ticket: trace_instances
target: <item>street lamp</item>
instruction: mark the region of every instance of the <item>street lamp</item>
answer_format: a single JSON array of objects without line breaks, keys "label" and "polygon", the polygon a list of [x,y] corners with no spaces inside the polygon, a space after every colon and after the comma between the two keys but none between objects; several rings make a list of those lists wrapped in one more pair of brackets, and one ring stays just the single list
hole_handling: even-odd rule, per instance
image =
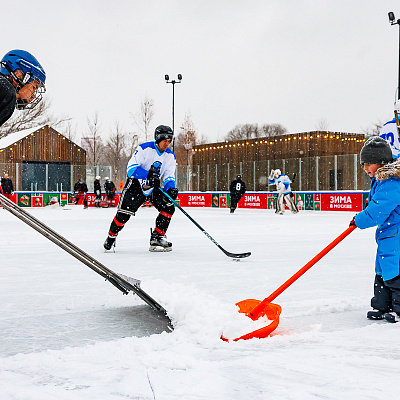
[{"label": "street lamp", "polygon": [[398,82],[397,95],[397,99],[400,100],[400,20],[399,18],[396,22],[395,16],[393,12],[389,12],[388,15],[390,24],[393,25],[399,24],[399,63]]},{"label": "street lamp", "polygon": [[[181,83],[182,79],[182,75],[180,74],[177,75],[177,81],[173,79],[174,80],[170,80],[169,75],[168,76],[166,73],[165,78],[166,83],[172,83],[173,90],[172,101],[172,129],[174,133],[174,137],[175,136],[174,123],[174,87],[176,83]],[[174,144],[175,140],[173,140],[172,149],[174,152]]]}]

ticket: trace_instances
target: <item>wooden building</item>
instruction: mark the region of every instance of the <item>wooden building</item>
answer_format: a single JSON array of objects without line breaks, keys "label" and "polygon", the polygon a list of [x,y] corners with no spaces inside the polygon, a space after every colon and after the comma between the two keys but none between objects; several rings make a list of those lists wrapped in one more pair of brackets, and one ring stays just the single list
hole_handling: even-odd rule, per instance
[{"label": "wooden building", "polygon": [[86,170],[86,151],[48,125],[38,127],[17,132],[0,139],[0,167],[1,177],[7,172],[14,184],[14,189],[21,191],[71,191],[75,182],[80,178],[85,178]]},{"label": "wooden building", "polygon": [[249,190],[274,190],[276,187],[269,187],[267,178],[271,169],[279,169],[291,177],[295,172],[297,176],[292,186],[293,190],[364,190],[367,185],[362,168],[359,162],[359,153],[365,140],[364,134],[316,131],[271,137],[205,144],[196,146],[192,149],[191,182],[191,189],[204,191],[211,190],[228,190],[230,182],[235,178],[237,174],[241,174]]}]

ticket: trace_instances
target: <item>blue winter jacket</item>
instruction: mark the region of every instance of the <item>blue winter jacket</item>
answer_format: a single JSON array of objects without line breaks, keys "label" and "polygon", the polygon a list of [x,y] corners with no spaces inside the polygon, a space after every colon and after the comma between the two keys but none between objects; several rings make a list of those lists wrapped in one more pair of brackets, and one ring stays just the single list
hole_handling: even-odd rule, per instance
[{"label": "blue winter jacket", "polygon": [[371,188],[368,199],[368,207],[355,217],[355,225],[361,229],[377,226],[375,237],[378,246],[377,251],[375,265],[375,270],[376,274],[381,275],[385,281],[395,278],[399,275],[400,248],[400,161],[380,168],[371,180]]}]

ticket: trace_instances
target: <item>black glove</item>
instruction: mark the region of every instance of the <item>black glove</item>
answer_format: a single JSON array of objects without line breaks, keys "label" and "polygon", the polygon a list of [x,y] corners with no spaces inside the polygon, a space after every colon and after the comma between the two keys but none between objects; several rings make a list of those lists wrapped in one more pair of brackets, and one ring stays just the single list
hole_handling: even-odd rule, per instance
[{"label": "black glove", "polygon": [[357,214],[356,214],[350,222],[349,224],[349,228],[351,226],[356,226],[355,219],[355,218]]},{"label": "black glove", "polygon": [[156,187],[160,187],[160,179],[159,175],[156,171],[153,166],[152,166],[149,171],[148,175],[147,176],[147,182],[149,186],[154,188]]},{"label": "black glove", "polygon": [[173,200],[177,200],[176,199],[178,195],[178,190],[179,189],[173,187],[169,188],[166,192]]}]

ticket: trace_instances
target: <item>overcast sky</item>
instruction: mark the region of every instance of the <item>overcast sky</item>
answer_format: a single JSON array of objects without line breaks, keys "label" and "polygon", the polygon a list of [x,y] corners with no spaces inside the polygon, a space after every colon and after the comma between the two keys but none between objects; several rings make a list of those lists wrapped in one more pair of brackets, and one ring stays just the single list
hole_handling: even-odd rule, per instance
[{"label": "overcast sky", "polygon": [[86,0],[61,2],[50,0],[21,0],[3,5],[1,55],[14,48],[26,49],[36,56],[47,73],[47,97],[51,99],[53,113],[70,116],[79,136],[85,132],[87,118],[98,113],[105,138],[117,120],[127,132],[138,132],[130,114],[138,113],[143,97],[148,96],[154,100],[155,108],[152,130],[159,124],[172,125],[172,84],[165,84],[164,75],[175,78],[179,72],[183,77],[182,84],[175,84],[175,131],[179,129],[186,114],[190,113],[194,127],[211,141],[221,140],[238,123],[281,123],[292,133],[314,130],[322,120],[332,131],[359,132],[377,122],[393,118],[393,105],[398,84],[399,54],[399,25],[390,26],[387,15],[390,10],[400,19],[400,0],[158,0]]}]

